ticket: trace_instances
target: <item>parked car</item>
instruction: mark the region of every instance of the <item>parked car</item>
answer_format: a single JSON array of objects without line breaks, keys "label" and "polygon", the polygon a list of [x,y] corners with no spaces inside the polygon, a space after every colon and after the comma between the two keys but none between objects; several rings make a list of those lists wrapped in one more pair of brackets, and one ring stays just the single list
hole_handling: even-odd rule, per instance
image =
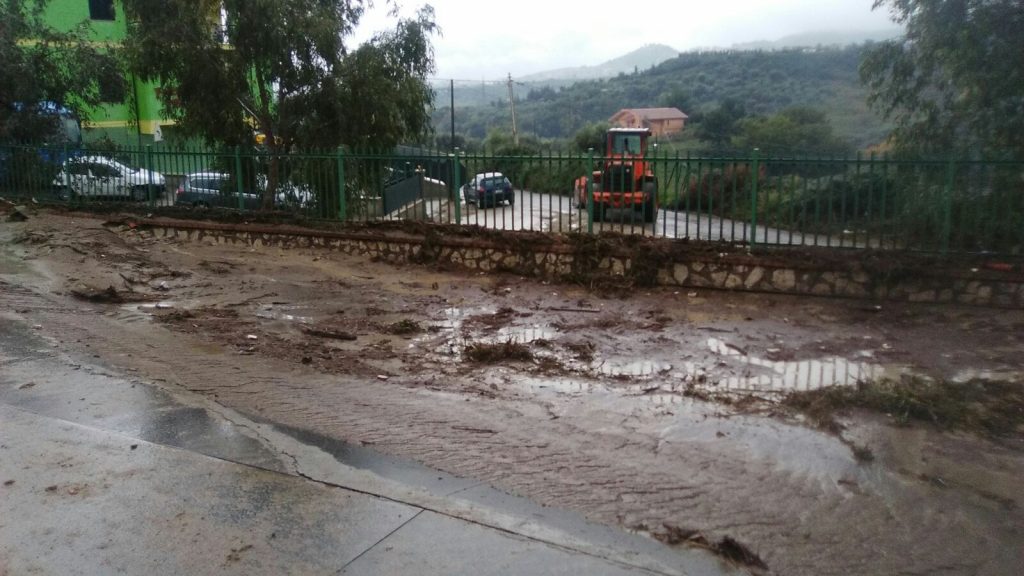
[{"label": "parked car", "polygon": [[[231,175],[217,172],[197,172],[185,176],[176,191],[175,204],[199,207],[210,207],[239,208],[237,185]],[[242,192],[242,207],[247,210],[255,210],[260,208],[260,195],[255,193]]]},{"label": "parked car", "polygon": [[509,179],[499,172],[487,172],[478,174],[466,184],[462,188],[465,201],[479,206],[496,205],[503,200],[511,207],[515,203],[515,192]]},{"label": "parked car", "polygon": [[159,195],[166,183],[165,177],[159,173],[140,168],[133,168],[112,159],[100,156],[84,156],[67,159],[63,164],[52,182],[52,186],[61,193],[87,197],[120,198],[142,201],[149,198],[148,185],[153,184],[155,195]]}]

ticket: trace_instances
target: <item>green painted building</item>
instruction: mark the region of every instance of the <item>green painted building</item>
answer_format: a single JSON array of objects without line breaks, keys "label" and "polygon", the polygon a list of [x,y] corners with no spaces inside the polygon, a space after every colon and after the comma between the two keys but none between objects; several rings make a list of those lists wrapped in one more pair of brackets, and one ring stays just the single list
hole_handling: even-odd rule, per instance
[{"label": "green painted building", "polygon": [[[100,90],[106,103],[102,107],[90,111],[89,123],[83,124],[85,140],[94,140],[106,136],[118,143],[133,146],[152,143],[173,136],[173,122],[161,117],[162,106],[157,96],[159,87],[153,84],[139,81],[125,71],[112,71],[114,76],[123,78],[124,82],[100,82]],[[116,47],[127,37],[127,25],[120,0],[49,0],[46,11],[46,20],[53,28],[63,31],[69,30],[85,21],[91,28],[90,39],[98,46]]]}]

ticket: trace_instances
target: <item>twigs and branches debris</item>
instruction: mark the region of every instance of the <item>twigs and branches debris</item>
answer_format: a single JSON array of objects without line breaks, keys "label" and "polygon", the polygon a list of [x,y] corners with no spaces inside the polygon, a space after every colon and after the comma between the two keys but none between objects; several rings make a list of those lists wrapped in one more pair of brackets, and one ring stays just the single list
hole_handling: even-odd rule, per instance
[{"label": "twigs and branches debris", "polygon": [[813,391],[795,392],[784,398],[783,405],[806,415],[822,428],[835,432],[842,429],[835,419],[836,414],[851,409],[866,409],[891,415],[900,425],[915,421],[928,422],[941,429],[953,429],[979,432],[992,437],[1014,436],[1024,434],[1024,386],[1019,383],[976,379],[961,383],[943,380],[931,380],[919,377],[906,376],[899,379],[884,379],[859,383],[854,387],[831,387]]},{"label": "twigs and branches debris", "polygon": [[308,327],[303,329],[303,333],[307,335],[321,338],[348,341],[353,341],[357,340],[357,336],[351,333],[343,331],[330,329],[320,328]]},{"label": "twigs and branches debris", "polygon": [[467,345],[464,351],[465,356],[475,363],[498,363],[504,361],[530,361],[534,356],[527,346],[510,339],[500,343],[478,343]]},{"label": "twigs and branches debris", "polygon": [[661,530],[649,530],[644,524],[633,528],[639,531],[648,532],[656,539],[671,546],[687,545],[704,548],[736,564],[750,568],[767,571],[769,566],[755,553],[742,543],[729,536],[725,536],[716,541],[709,538],[698,530],[683,528],[666,523]]},{"label": "twigs and branches debris", "polygon": [[417,322],[409,319],[405,319],[400,321],[392,323],[387,326],[385,331],[390,334],[397,335],[408,335],[421,333],[423,330],[422,326]]},{"label": "twigs and branches debris", "polygon": [[146,295],[133,292],[118,291],[114,286],[109,286],[105,289],[98,289],[86,287],[74,289],[70,291],[71,295],[78,299],[95,303],[105,303],[118,304],[134,302],[141,302],[153,300],[153,296]]}]

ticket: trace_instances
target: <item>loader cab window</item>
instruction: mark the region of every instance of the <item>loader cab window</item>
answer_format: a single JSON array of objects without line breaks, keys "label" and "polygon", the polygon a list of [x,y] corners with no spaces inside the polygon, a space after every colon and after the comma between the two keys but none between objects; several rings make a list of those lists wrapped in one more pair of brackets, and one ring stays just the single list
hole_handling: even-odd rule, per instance
[{"label": "loader cab window", "polygon": [[628,134],[615,134],[613,137],[611,153],[616,154],[642,154],[641,143],[641,136]]}]

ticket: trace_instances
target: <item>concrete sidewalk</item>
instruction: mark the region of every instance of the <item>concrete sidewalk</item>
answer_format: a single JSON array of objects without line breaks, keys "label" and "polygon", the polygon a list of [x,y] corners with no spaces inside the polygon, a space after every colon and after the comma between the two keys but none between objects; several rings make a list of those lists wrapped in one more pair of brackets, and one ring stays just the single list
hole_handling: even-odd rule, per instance
[{"label": "concrete sidewalk", "polygon": [[118,374],[59,352],[13,316],[0,316],[0,546],[0,576],[28,574],[447,574],[725,574],[733,571],[704,550],[670,548],[643,537],[592,524],[571,513],[543,508],[469,479],[458,478],[332,440],[247,419],[195,394]]}]

